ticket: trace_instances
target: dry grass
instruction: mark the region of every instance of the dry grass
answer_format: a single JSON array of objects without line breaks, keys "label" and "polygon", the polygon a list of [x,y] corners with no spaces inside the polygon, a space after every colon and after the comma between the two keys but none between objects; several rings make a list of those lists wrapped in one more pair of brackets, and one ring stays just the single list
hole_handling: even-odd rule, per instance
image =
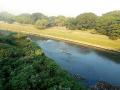
[{"label": "dry grass", "polygon": [[107,49],[120,51],[120,39],[118,40],[112,40],[108,38],[108,37],[104,35],[93,34],[89,33],[92,31],[88,31],[72,30],[62,30],[62,27],[61,30],[56,28],[50,28],[45,30],[41,30],[37,29],[32,25],[28,25],[14,24],[8,24],[0,23],[0,29],[3,29],[17,32],[21,32],[27,34],[33,34],[46,36],[64,39],[67,40],[74,42],[86,44],[98,47],[105,48]]}]

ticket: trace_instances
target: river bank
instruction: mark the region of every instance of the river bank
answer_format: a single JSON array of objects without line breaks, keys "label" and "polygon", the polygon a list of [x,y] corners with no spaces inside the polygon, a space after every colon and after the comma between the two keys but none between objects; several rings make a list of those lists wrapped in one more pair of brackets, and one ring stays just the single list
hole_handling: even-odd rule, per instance
[{"label": "river bank", "polygon": [[114,41],[115,40],[111,40],[106,37],[102,35],[97,35],[88,33],[88,32],[75,31],[57,30],[53,30],[49,29],[45,30],[39,30],[34,27],[35,26],[27,25],[23,25],[7,24],[0,24],[0,28],[4,30],[13,31],[13,32],[22,33],[26,34],[31,35],[39,36],[53,39],[60,40],[70,43],[77,44],[77,45],[81,45],[89,47],[94,48],[101,50],[113,52],[120,52],[120,40]]},{"label": "river bank", "polygon": [[[81,46],[82,45],[83,46],[92,48],[97,49],[103,51],[114,53],[120,53],[120,50],[113,49],[108,47],[105,47],[98,45],[91,44],[86,42],[74,40],[69,39],[65,38],[57,37],[49,35],[40,34],[38,35],[39,34],[35,34],[32,36],[36,35],[35,36],[46,38],[52,39],[60,41],[62,41],[73,44],[80,45]],[[33,34],[28,34],[31,35]]]}]

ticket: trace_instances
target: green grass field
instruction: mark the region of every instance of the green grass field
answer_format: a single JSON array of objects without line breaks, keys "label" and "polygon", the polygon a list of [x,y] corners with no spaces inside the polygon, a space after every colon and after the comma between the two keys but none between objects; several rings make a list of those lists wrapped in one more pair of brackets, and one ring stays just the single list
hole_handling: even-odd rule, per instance
[{"label": "green grass field", "polygon": [[27,34],[36,35],[34,34],[43,36],[47,37],[59,39],[68,41],[73,42],[80,44],[84,44],[96,47],[98,47],[111,50],[120,51],[120,39],[116,40],[112,40],[108,38],[108,37],[104,35],[94,34],[90,33],[90,29],[89,31],[73,30],[66,30],[63,28],[50,28],[43,30],[36,29],[33,25],[28,25],[14,24],[10,24],[0,23],[0,29],[8,30],[22,33]]}]

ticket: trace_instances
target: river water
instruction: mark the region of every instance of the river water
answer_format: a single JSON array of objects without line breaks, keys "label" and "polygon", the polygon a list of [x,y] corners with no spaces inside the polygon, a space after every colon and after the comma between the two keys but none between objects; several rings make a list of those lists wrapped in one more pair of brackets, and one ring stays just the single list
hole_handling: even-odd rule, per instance
[{"label": "river water", "polygon": [[[65,70],[71,74],[76,77],[77,76],[78,78],[80,74],[80,78],[81,77],[85,79],[83,81],[88,85],[93,85],[98,81],[104,81],[109,83],[113,85],[120,86],[120,54],[118,53],[113,53],[97,50],[95,49],[82,46],[80,46],[60,41],[53,40],[49,39],[35,37],[33,38],[32,36],[32,40],[38,44],[43,50],[47,57],[48,57],[54,60],[61,68]],[[82,78],[77,79],[78,80]]]}]

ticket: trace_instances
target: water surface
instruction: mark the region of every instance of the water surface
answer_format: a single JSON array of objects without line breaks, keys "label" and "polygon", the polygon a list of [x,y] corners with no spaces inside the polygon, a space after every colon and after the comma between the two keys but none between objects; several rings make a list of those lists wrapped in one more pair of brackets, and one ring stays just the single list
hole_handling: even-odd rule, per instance
[{"label": "water surface", "polygon": [[101,51],[94,49],[82,46],[78,46],[73,44],[69,44],[61,41],[49,40],[51,39],[38,38],[32,37],[32,40],[36,42],[43,50],[46,55],[47,56],[52,59],[63,69],[69,72],[70,74],[75,75],[79,75],[86,80],[83,81],[88,85],[93,85],[98,81],[105,81],[114,85],[120,86],[120,54],[118,53],[110,53],[103,51]]}]

